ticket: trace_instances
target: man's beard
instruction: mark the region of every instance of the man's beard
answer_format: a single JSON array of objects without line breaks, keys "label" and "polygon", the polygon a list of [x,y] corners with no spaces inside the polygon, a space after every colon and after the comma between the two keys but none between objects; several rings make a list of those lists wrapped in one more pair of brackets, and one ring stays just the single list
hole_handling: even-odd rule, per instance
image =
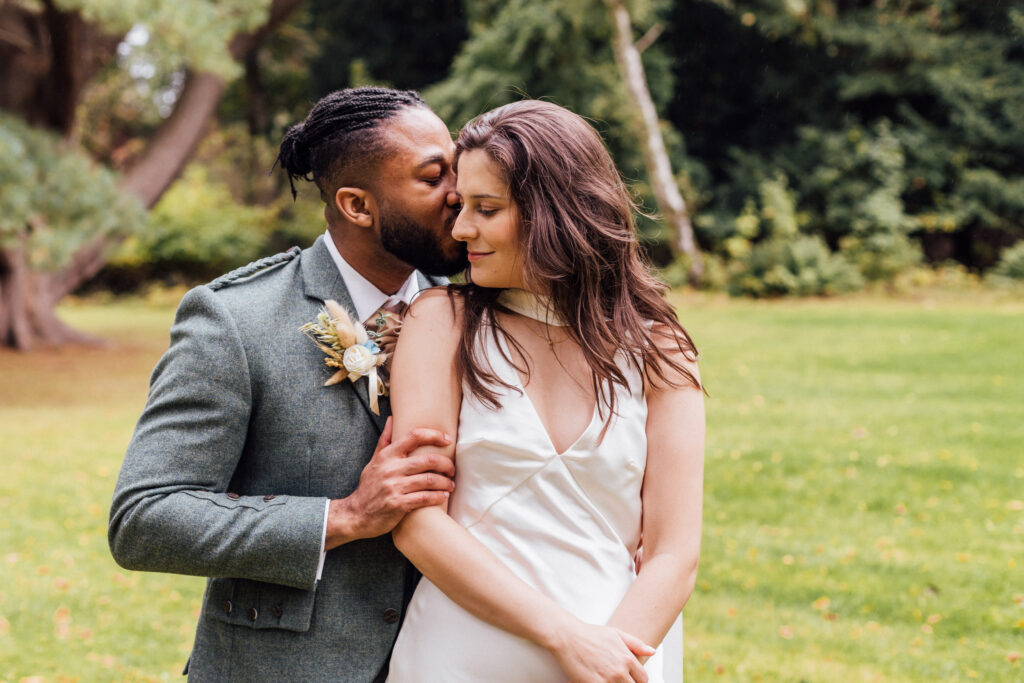
[{"label": "man's beard", "polygon": [[[468,265],[466,244],[457,242],[457,248],[450,254],[446,252],[440,237],[421,224],[397,212],[392,212],[388,206],[382,203],[380,208],[381,232],[381,244],[387,251],[423,273],[436,276],[450,276],[463,271]],[[453,212],[444,229],[449,233],[458,214]]]}]

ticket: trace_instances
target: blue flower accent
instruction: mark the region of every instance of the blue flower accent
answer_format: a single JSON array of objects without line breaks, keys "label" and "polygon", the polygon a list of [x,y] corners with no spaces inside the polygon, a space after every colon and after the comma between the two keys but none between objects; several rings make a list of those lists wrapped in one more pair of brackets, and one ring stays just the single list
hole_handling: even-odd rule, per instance
[{"label": "blue flower accent", "polygon": [[378,355],[381,351],[380,347],[372,340],[368,340],[361,345],[370,350],[373,355]]}]

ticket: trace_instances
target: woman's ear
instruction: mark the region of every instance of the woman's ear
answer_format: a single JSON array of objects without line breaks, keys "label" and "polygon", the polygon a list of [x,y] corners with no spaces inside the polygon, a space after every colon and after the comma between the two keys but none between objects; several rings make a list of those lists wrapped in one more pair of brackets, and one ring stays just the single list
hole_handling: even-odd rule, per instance
[{"label": "woman's ear", "polygon": [[336,192],[334,198],[335,206],[343,219],[361,227],[372,227],[374,223],[374,216],[376,212],[375,203],[372,194],[363,188],[349,187],[341,187]]}]

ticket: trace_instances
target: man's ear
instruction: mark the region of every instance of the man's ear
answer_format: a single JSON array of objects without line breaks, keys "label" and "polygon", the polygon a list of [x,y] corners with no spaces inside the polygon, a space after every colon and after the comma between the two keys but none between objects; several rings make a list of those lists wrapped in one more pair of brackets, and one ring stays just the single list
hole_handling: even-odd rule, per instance
[{"label": "man's ear", "polygon": [[343,218],[349,222],[364,227],[372,227],[374,223],[374,216],[376,212],[375,202],[372,194],[363,188],[349,187],[341,187],[336,192],[334,198],[335,206]]}]

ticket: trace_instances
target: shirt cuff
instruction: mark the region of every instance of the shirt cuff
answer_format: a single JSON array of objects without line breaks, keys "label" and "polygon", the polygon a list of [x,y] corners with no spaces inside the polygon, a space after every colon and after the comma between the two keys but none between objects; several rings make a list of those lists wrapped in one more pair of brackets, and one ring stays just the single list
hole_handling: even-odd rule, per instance
[{"label": "shirt cuff", "polygon": [[325,510],[323,527],[319,561],[316,574],[316,581],[320,580],[322,575],[326,554],[325,546],[326,542],[327,525],[330,508],[330,501],[329,499],[325,501]]}]

